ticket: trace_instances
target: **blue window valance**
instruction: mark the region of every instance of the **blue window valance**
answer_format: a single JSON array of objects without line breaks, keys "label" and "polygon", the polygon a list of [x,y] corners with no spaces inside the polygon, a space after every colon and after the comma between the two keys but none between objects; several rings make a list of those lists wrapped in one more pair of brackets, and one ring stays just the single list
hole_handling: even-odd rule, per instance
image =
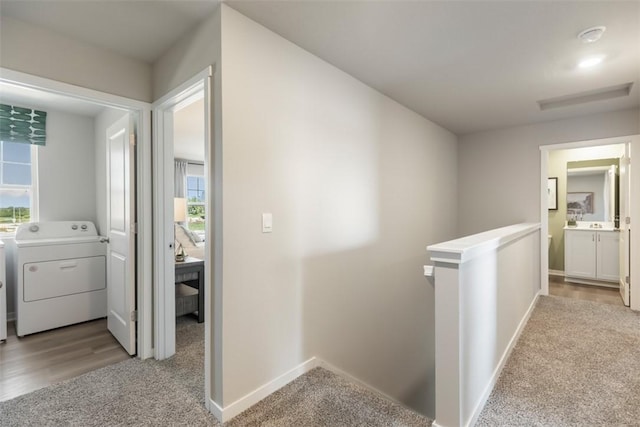
[{"label": "blue window valance", "polygon": [[22,107],[0,104],[0,140],[7,142],[23,143],[44,146],[46,142],[46,112],[31,109]]}]

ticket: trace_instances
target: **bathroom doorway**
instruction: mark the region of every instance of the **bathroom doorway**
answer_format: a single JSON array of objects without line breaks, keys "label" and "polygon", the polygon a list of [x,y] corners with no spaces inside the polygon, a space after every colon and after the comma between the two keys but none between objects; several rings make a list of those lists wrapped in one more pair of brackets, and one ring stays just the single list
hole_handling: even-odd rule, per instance
[{"label": "bathroom doorway", "polygon": [[629,254],[635,249],[630,246],[630,227],[626,224],[630,219],[633,205],[638,205],[638,197],[630,190],[632,186],[640,188],[637,174],[632,176],[628,161],[639,140],[637,136],[541,146],[541,221],[544,240],[541,247],[542,285],[543,294],[552,294],[630,306],[635,310],[640,310],[640,301],[631,301],[629,290],[633,279],[629,271]]}]

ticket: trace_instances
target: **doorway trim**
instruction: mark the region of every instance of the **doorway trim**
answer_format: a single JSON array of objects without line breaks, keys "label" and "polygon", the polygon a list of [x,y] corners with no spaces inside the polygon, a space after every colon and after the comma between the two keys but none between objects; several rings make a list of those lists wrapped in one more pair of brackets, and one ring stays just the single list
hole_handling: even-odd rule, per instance
[{"label": "doorway trim", "polygon": [[137,116],[138,145],[136,159],[136,207],[137,213],[136,258],[137,262],[136,277],[136,306],[138,312],[137,329],[137,351],[139,359],[153,358],[152,285],[151,198],[151,182],[146,178],[151,176],[151,104],[145,102],[82,87],[0,67],[0,81],[23,87],[54,93],[85,101],[99,104],[104,106],[128,111]]},{"label": "doorway trim", "polygon": [[[173,113],[203,95],[211,69],[207,68],[161,98],[152,105],[154,116],[154,180],[154,252],[154,302],[155,316],[154,320],[155,356],[159,361],[175,355],[175,296],[174,245],[173,206],[174,192]],[[205,158],[208,148],[208,136],[205,128]],[[207,256],[208,243],[204,249]],[[205,176],[206,175],[207,163],[205,159]]]},{"label": "doorway trim", "polygon": [[[156,348],[167,358],[171,350],[175,352],[175,308],[173,248],[169,248],[169,243],[173,243],[173,225],[158,222],[158,214],[164,219],[173,217],[173,148],[172,133],[167,136],[166,114],[202,90],[204,94],[205,134],[205,177],[207,191],[205,227],[205,301],[204,344],[205,406],[217,419],[222,420],[220,409],[222,398],[222,332],[221,309],[222,269],[222,211],[221,118],[220,75],[213,64],[162,97],[153,104],[154,124],[154,179],[156,183],[153,190],[156,217],[154,221],[154,273],[158,275],[154,282],[156,319],[163,328],[155,330]],[[162,188],[167,179],[169,190]],[[171,172],[166,176],[167,162]],[[168,272],[171,286],[167,286]],[[168,313],[173,313],[172,318],[167,318]],[[164,292],[159,291],[164,284]],[[171,203],[165,201],[170,197]]]},{"label": "doorway trim", "polygon": [[[548,159],[550,151],[624,144],[630,144],[634,147],[640,147],[640,135],[630,135],[626,136],[563,143],[543,145],[539,147],[541,152],[540,196],[540,209],[541,237],[540,245],[541,295],[549,295],[548,267],[549,263],[548,250],[548,218],[547,195]],[[632,215],[636,217],[635,221],[640,220],[640,191],[632,192],[630,204]],[[640,188],[640,170],[631,175],[631,188]],[[640,237],[631,239],[631,253],[640,254]],[[636,290],[636,298],[632,297],[630,308],[634,310],[640,310],[640,291]],[[640,288],[640,271],[631,270],[631,282]],[[640,159],[640,149],[634,155]]]}]

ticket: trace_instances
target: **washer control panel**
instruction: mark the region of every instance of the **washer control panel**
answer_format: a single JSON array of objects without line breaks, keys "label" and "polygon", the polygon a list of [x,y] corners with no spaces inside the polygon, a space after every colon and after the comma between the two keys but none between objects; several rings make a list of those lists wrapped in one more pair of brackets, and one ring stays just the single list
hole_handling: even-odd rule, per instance
[{"label": "washer control panel", "polygon": [[98,236],[95,225],[89,221],[52,221],[48,222],[28,223],[20,225],[16,231],[16,240],[52,239],[59,238],[69,238],[81,236]]}]

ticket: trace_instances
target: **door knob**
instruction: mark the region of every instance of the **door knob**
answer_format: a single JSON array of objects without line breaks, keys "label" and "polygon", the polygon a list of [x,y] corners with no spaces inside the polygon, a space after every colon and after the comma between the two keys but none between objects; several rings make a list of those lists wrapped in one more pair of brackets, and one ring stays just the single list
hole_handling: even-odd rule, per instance
[{"label": "door knob", "polygon": [[110,241],[108,237],[101,237],[99,241],[101,242],[99,243],[109,243],[109,241]]}]

